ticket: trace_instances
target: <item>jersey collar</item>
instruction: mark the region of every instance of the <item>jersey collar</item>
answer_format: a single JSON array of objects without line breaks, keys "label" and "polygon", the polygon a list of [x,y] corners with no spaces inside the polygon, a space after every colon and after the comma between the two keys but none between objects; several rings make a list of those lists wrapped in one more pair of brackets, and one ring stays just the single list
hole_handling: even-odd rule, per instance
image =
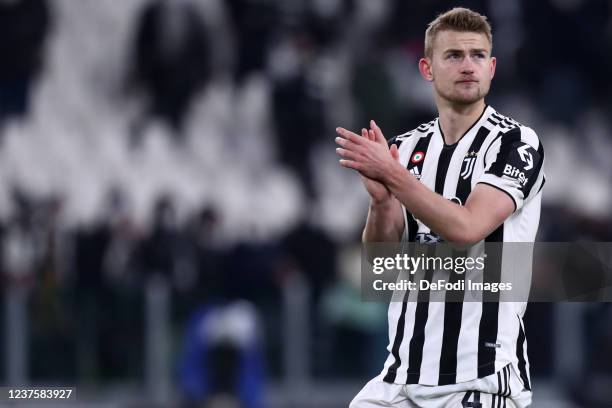
[{"label": "jersey collar", "polygon": [[456,142],[452,144],[446,144],[443,132],[440,125],[439,116],[436,120],[436,125],[439,134],[442,140],[443,146],[445,148],[455,148],[464,138],[469,133],[474,129],[478,128],[480,123],[488,118],[496,110],[487,104],[483,110],[483,111],[476,121],[472,124]]}]

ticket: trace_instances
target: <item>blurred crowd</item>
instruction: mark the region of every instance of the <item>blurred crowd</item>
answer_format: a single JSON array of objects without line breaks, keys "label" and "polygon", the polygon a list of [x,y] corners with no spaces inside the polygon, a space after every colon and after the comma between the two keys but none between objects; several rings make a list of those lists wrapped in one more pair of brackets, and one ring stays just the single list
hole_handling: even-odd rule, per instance
[{"label": "blurred crowd", "polygon": [[[34,352],[48,357],[33,361],[31,371],[36,378],[94,379],[137,378],[143,365],[143,289],[151,279],[161,279],[171,289],[173,333],[182,339],[193,315],[219,323],[221,316],[246,316],[262,327],[268,376],[281,376],[282,292],[299,275],[308,287],[314,376],[368,378],[383,365],[386,330],[385,306],[359,302],[359,241],[368,201],[357,176],[337,166],[333,144],[334,127],[361,128],[374,118],[389,138],[436,116],[428,84],[421,79],[416,65],[422,54],[424,29],[433,16],[460,3],[488,15],[493,25],[497,72],[487,103],[537,130],[546,148],[546,184],[540,234],[543,241],[610,240],[612,233],[612,122],[608,113],[612,107],[612,4],[606,0],[487,1],[249,0],[0,0],[0,217],[0,279],[3,288],[18,286],[30,289]],[[552,336],[528,314],[528,327],[544,332],[533,348],[535,373],[550,374],[553,359],[547,342]],[[255,306],[256,314],[221,312],[213,308],[240,300]],[[608,316],[609,307],[585,318],[586,332]],[[534,308],[536,318],[550,318],[550,307]],[[224,332],[212,322],[207,333]],[[182,367],[184,383],[192,370]],[[612,340],[609,329],[599,337]]]}]

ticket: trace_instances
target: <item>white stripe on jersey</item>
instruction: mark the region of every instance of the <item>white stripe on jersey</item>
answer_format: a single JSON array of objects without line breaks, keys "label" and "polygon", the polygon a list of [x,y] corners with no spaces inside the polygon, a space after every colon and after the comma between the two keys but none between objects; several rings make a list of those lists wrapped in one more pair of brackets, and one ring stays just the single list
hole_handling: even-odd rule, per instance
[{"label": "white stripe on jersey", "polygon": [[425,329],[425,341],[423,347],[423,360],[421,364],[419,382],[423,384],[437,384],[439,373],[439,359],[441,354],[442,346],[443,324],[442,324],[444,313],[445,303],[438,301],[429,303],[428,317]]},{"label": "white stripe on jersey", "polygon": [[479,333],[478,331],[482,310],[481,304],[477,302],[465,302],[463,305],[463,311],[458,342],[462,346],[458,348],[457,359],[457,382],[466,382],[478,377],[478,372],[477,367],[473,363],[473,356],[478,354],[478,343],[472,339],[478,338]]},{"label": "white stripe on jersey", "polygon": [[[541,188],[545,180],[542,168],[543,149],[535,132],[512,119],[504,116],[487,106],[482,116],[455,145],[445,145],[437,118],[390,141],[398,144],[401,163],[415,174],[421,174],[420,181],[432,190],[463,205],[470,191],[481,181],[507,193],[514,201],[517,209],[489,238],[507,242],[534,242],[539,220]],[[523,332],[519,333],[526,304],[518,302],[483,303],[475,302],[454,303],[428,302],[419,306],[411,292],[409,303],[392,302],[389,307],[389,355],[381,376],[386,381],[400,384],[415,383],[426,385],[440,385],[468,381],[494,373],[510,363],[524,381],[529,381],[528,364],[525,352],[517,354],[517,344]],[[433,235],[428,227],[405,212],[406,228],[404,235],[405,239],[433,242],[440,238]],[[500,273],[526,273],[530,264],[514,262],[503,256]],[[469,256],[479,256],[484,249],[483,241],[470,250]],[[535,167],[528,173],[522,161],[531,160]],[[398,326],[403,326],[400,334],[396,336]],[[425,153],[422,161],[417,152]],[[526,351],[526,340],[521,348]],[[484,343],[494,347],[485,348]],[[524,173],[522,179],[517,173]]]}]

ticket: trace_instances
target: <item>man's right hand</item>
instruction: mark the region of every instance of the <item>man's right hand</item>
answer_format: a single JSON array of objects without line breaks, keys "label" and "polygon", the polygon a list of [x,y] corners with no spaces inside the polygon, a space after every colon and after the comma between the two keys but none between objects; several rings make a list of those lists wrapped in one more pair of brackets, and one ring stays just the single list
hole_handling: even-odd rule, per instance
[{"label": "man's right hand", "polygon": [[[396,242],[400,240],[404,226],[404,219],[402,210],[399,202],[386,186],[379,181],[367,177],[359,173],[362,181],[371,198],[366,224],[362,236],[363,242]],[[387,143],[380,131],[362,129],[362,136],[387,147]],[[399,156],[397,145],[393,144],[389,150],[391,155],[395,160],[399,161]]]},{"label": "man's right hand", "polygon": [[[378,181],[367,177],[360,173],[359,173],[362,181],[371,199],[371,204],[376,205],[384,204],[393,198],[393,195],[385,185]],[[367,138],[373,141],[377,141],[376,136],[373,130],[367,130],[364,128],[361,132],[363,137]],[[395,160],[399,160],[399,154],[396,145],[392,145],[390,152]]]}]

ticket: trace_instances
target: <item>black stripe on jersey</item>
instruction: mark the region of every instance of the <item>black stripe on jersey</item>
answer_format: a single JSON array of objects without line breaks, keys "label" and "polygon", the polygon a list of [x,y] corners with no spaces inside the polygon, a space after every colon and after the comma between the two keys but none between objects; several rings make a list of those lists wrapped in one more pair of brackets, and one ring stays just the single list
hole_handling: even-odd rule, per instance
[{"label": "black stripe on jersey", "polygon": [[[544,150],[542,144],[540,142],[537,152],[540,158],[535,168],[531,177],[528,181],[524,188],[524,198],[526,199],[529,195],[535,183],[538,178],[543,164],[544,158]],[[544,181],[543,179],[542,183],[543,185]]]},{"label": "black stripe on jersey", "polygon": [[[417,142],[414,148],[409,157],[407,169],[412,172],[415,167],[418,172],[418,174],[422,174],[423,166],[427,156],[427,150],[433,134],[431,131],[427,136],[420,138]],[[408,239],[410,243],[415,241],[418,228],[418,224],[410,212],[406,208],[406,216],[408,223],[408,232],[409,234]],[[413,163],[411,159],[412,159],[413,154],[420,151],[425,153],[425,158],[418,163]]]},{"label": "black stripe on jersey", "polygon": [[397,372],[397,368],[401,365],[401,360],[399,354],[399,349],[403,339],[403,335],[405,323],[405,317],[407,305],[406,301],[409,293],[407,290],[405,294],[403,300],[401,313],[399,317],[397,327],[393,344],[391,352],[393,356],[395,361],[389,368],[383,380],[388,383],[393,383],[395,380]]},{"label": "black stripe on jersey", "polygon": [[485,238],[485,242],[503,242],[503,224],[502,224],[488,236]]},{"label": "black stripe on jersey", "polygon": [[[478,349],[478,378],[482,378],[495,373],[496,347],[498,327],[499,299],[499,292],[489,292],[487,291],[483,293],[482,308],[482,313],[479,326]],[[498,228],[485,238],[485,252],[487,255],[483,277],[483,283],[489,282],[491,283],[500,282],[501,274],[501,266],[502,248],[501,244],[486,245],[487,242],[503,242],[503,232],[504,224],[501,224]]]},{"label": "black stripe on jersey", "polygon": [[505,129],[516,126],[516,124],[508,118],[506,118],[501,122],[501,126],[499,126],[503,129]]},{"label": "black stripe on jersey", "polygon": [[415,242],[418,229],[418,224],[411,213],[406,209],[406,217],[408,225],[408,242]]},{"label": "black stripe on jersey", "polygon": [[518,360],[518,365],[520,376],[523,382],[524,386],[527,390],[531,390],[531,388],[527,373],[526,366],[526,361],[524,355],[525,331],[524,333],[520,318],[519,320],[519,332],[518,336],[516,349],[516,353]]},{"label": "black stripe on jersey", "polygon": [[[439,366],[439,374],[438,385],[456,384],[457,359],[458,343],[462,317],[464,290],[460,291],[447,291],[445,297],[445,308],[442,345]],[[471,191],[472,171],[467,178],[459,176],[455,195],[464,205]],[[482,126],[478,131],[468,151],[468,155],[473,152],[478,153],[490,131],[487,127]],[[450,272],[449,284],[459,281],[460,275]],[[466,256],[468,252],[462,251],[453,251],[453,257]],[[475,160],[477,156],[473,156]]]},{"label": "black stripe on jersey", "polygon": [[496,111],[494,112],[493,112],[491,116],[500,121],[504,119],[505,117],[505,116]]},{"label": "black stripe on jersey", "polygon": [[[391,352],[394,358],[394,362],[389,368],[383,380],[384,381],[390,383],[394,382],[397,374],[397,370],[401,364],[401,359],[399,355],[399,349],[403,341],[403,337],[405,324],[405,315],[407,307],[406,301],[407,301],[408,292],[406,292],[403,301],[402,310],[398,320],[396,332]],[[425,158],[418,163],[413,163],[411,159],[415,152],[421,151],[426,153],[433,134],[433,131],[426,136],[419,139],[409,157],[407,169],[411,170],[416,167],[420,175],[427,155],[425,153]],[[408,238],[409,242],[414,242],[417,234],[418,224],[410,212],[406,209],[406,215],[408,231]]]},{"label": "black stripe on jersey", "polygon": [[520,124],[520,123],[514,119],[506,116],[500,115],[498,115],[497,119],[501,125],[499,125],[503,128],[507,128],[517,126],[521,125]]},{"label": "black stripe on jersey", "polygon": [[497,125],[504,119],[504,116],[496,112],[493,112],[487,120],[491,123],[496,126]]},{"label": "black stripe on jersey", "polygon": [[507,368],[508,368],[507,366],[503,368],[504,385],[504,389],[502,395],[505,396],[507,395],[508,391],[508,375]]},{"label": "black stripe on jersey", "polygon": [[447,173],[451,159],[457,145],[456,143],[452,145],[445,145],[442,150],[438,159],[438,164],[436,173],[435,186],[435,192],[441,195],[443,194],[444,185]]},{"label": "black stripe on jersey", "polygon": [[[464,290],[447,291],[445,295],[445,304],[443,334],[442,345],[439,364],[439,370],[438,385],[447,385],[456,383],[457,360],[457,355],[460,327],[461,327]],[[449,283],[454,284],[460,280],[460,274],[450,271]],[[453,251],[453,257],[462,256],[461,253]]]},{"label": "black stripe on jersey", "polygon": [[[409,160],[407,165],[407,169],[410,170],[418,166],[420,171],[421,170],[427,156],[427,152],[429,144],[433,134],[433,132],[429,132],[425,137],[420,137],[411,153],[410,152]],[[413,154],[419,151],[425,152],[425,158],[416,164],[411,161]]]},{"label": "black stripe on jersey", "polygon": [[406,217],[408,225],[408,242],[414,242],[416,239],[416,237],[418,229],[418,224],[411,213],[407,210],[406,211]]},{"label": "black stripe on jersey", "polygon": [[484,166],[485,170],[487,167],[487,156],[489,151],[492,146],[496,143],[497,139],[501,138],[504,134],[505,133],[499,132],[495,137],[491,143],[489,143],[484,155]]},{"label": "black stripe on jersey", "polygon": [[498,389],[497,394],[501,395],[502,393],[502,385],[501,378],[501,374],[498,370],[497,374],[498,384]]},{"label": "black stripe on jersey", "polygon": [[[429,302],[430,294],[429,290],[419,290],[418,295],[418,302],[416,307],[414,327],[409,346],[409,357],[406,384],[416,384],[419,382],[425,336],[425,327],[428,317]],[[431,283],[433,276],[433,270],[427,270],[423,279]],[[432,245],[428,250],[427,256],[431,257],[435,255],[435,247]]]},{"label": "black stripe on jersey", "polygon": [[513,148],[513,143],[521,141],[521,131],[519,127],[515,127],[500,136],[502,137],[500,149],[496,157],[495,162],[491,166],[488,172],[502,178],[503,174],[504,166],[507,160],[506,160]]},{"label": "black stripe on jersey", "polygon": [[485,150],[484,159],[484,165],[485,169],[487,168],[487,164],[486,159],[489,151],[491,147],[495,144],[497,140],[508,133],[509,133],[515,129],[518,129],[518,127],[514,127],[504,131],[500,131],[493,140],[488,146],[486,152]]},{"label": "black stripe on jersey", "polygon": [[510,364],[507,365],[508,377],[508,391],[507,396],[509,396],[512,394],[511,385],[511,371]]}]

